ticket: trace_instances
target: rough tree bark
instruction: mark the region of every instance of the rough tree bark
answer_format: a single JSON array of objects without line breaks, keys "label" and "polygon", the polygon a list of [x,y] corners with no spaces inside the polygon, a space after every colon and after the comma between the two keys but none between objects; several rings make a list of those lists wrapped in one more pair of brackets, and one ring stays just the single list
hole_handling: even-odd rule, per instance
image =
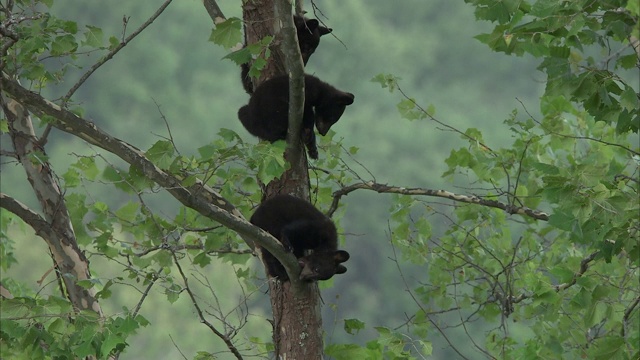
[{"label": "rough tree bark", "polygon": [[9,132],[15,152],[14,155],[20,162],[37,198],[40,203],[44,218],[18,201],[4,194],[0,194],[1,206],[16,214],[34,229],[46,242],[53,258],[58,277],[63,285],[61,291],[69,300],[76,310],[92,310],[102,316],[102,311],[95,297],[95,289],[86,289],[78,285],[78,281],[90,279],[89,264],[87,259],[78,247],[75,235],[62,193],[49,164],[46,160],[44,148],[40,145],[34,131],[29,113],[21,104],[14,100],[1,96],[0,100],[3,111],[7,118],[9,126]]},{"label": "rough tree bark", "polygon": [[[76,311],[85,310],[95,311],[102,319],[104,315],[96,296],[95,288],[85,289],[79,285],[79,281],[91,279],[88,260],[78,246],[76,237],[61,189],[46,158],[44,149],[41,145],[35,133],[29,113],[23,105],[13,99],[6,98],[0,93],[0,104],[8,122],[10,135],[15,156],[25,170],[26,176],[40,204],[44,217],[33,211],[17,200],[0,192],[0,206],[20,217],[24,222],[33,228],[37,235],[45,241],[50,251],[56,271],[61,293],[68,298]],[[87,356],[88,360],[96,359],[94,356]],[[109,359],[116,358],[109,355]]]},{"label": "rough tree bark", "polygon": [[[269,35],[275,36],[268,63],[256,85],[276,75],[288,74],[290,79],[290,106],[289,115],[290,131],[287,138],[288,145],[285,155],[292,167],[280,178],[273,181],[266,186],[264,197],[266,199],[278,194],[285,193],[309,200],[309,188],[308,165],[305,151],[299,137],[304,97],[304,71],[298,44],[296,31],[291,17],[292,5],[290,0],[261,0],[243,4],[243,14],[247,43],[253,43]],[[273,337],[276,359],[323,359],[322,327],[322,321],[320,309],[320,296],[317,283],[301,283],[290,276],[293,281],[281,282],[270,279],[270,297],[273,314]]]}]

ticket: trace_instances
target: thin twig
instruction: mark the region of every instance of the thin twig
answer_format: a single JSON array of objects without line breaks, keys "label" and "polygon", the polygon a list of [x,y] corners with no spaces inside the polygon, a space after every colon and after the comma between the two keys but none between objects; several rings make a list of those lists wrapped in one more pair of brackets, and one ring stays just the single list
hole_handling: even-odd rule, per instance
[{"label": "thin twig", "polygon": [[[559,284],[552,287],[557,293],[568,288],[576,284],[578,279],[584,275],[588,269],[591,262],[596,258],[600,251],[595,251],[581,261],[580,268],[577,273],[573,276],[572,280],[566,283]],[[511,300],[512,304],[518,303],[522,301],[533,296],[530,295],[522,294],[516,297]]]},{"label": "thin twig", "polygon": [[109,60],[145,29],[165,10],[172,1],[173,0],[166,0],[154,14],[134,32],[130,36],[125,39],[116,47],[105,56],[91,67],[68,92],[63,98],[63,104],[66,104],[72,96],[83,83],[100,67]]},{"label": "thin twig", "polygon": [[407,100],[411,101],[415,107],[423,113],[431,120],[450,130],[459,134],[475,142],[488,151],[495,155],[495,151],[485,144],[465,133],[447,124],[446,124],[432,116],[413,99],[408,96],[402,89],[399,84],[396,83],[396,87],[402,96]]},{"label": "thin twig", "polygon": [[623,320],[622,332],[622,336],[625,337],[626,333],[626,327],[630,318],[631,314],[638,305],[640,302],[640,296],[638,296],[630,305],[625,311],[624,313]]},{"label": "thin twig", "polygon": [[212,324],[205,319],[203,312],[198,304],[195,296],[191,290],[188,284],[188,280],[186,276],[183,271],[175,252],[171,252],[175,263],[184,282],[185,288],[193,304],[200,319],[201,323],[205,324],[209,329],[225,343],[227,347],[234,355],[238,360],[242,360],[243,358],[239,351],[231,341],[231,339],[227,336],[218,331]]}]

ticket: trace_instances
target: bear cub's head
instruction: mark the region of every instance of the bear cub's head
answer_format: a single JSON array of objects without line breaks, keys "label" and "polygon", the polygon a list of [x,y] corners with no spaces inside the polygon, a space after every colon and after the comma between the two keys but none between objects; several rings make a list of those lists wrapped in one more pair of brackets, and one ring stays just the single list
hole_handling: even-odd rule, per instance
[{"label": "bear cub's head", "polygon": [[315,19],[309,19],[296,15],[294,17],[294,24],[296,28],[301,53],[305,66],[310,57],[315,51],[319,44],[321,36],[328,34],[333,30],[331,29],[320,25],[319,21]]},{"label": "bear cub's head", "polygon": [[342,249],[337,251],[325,252],[318,252],[298,258],[298,262],[301,268],[300,280],[307,281],[328,280],[335,274],[342,274],[346,272],[347,268],[340,264],[349,260],[350,254]]},{"label": "bear cub's head", "polygon": [[323,98],[315,107],[315,122],[318,132],[323,136],[325,136],[333,124],[337,122],[345,111],[346,106],[353,104],[354,100],[354,95],[350,93],[340,91],[336,89],[334,92],[324,94]]}]

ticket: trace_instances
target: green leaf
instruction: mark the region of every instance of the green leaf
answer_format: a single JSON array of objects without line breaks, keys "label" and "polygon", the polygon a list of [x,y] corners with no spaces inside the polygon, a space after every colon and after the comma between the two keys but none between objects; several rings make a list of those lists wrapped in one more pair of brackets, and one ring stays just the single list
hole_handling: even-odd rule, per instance
[{"label": "green leaf", "polygon": [[113,50],[119,46],[121,44],[119,39],[114,36],[110,36],[112,37],[109,37],[109,50]]},{"label": "green leaf", "polygon": [[242,43],[242,22],[239,18],[231,17],[222,22],[216,24],[216,27],[212,31],[211,35],[209,39],[211,41],[218,45],[220,45],[227,49],[237,46]]},{"label": "green leaf", "polygon": [[415,120],[424,118],[425,114],[418,108],[417,109],[415,100],[411,99],[405,99],[401,101],[396,105],[398,110],[402,117],[408,120]]},{"label": "green leaf", "polygon": [[118,217],[124,220],[133,221],[135,220],[138,214],[140,208],[140,204],[137,202],[131,202],[131,201],[119,209],[115,212]]},{"label": "green leaf", "polygon": [[161,140],[157,142],[146,152],[146,156],[155,164],[162,169],[168,169],[173,161],[173,156],[175,152],[173,145],[170,141]]},{"label": "green leaf", "polygon": [[557,0],[536,0],[531,9],[530,15],[537,17],[543,18],[555,15],[557,11],[560,4]]},{"label": "green leaf", "polygon": [[195,265],[199,265],[200,267],[204,267],[210,264],[211,262],[210,256],[206,253],[205,252],[201,252],[193,258],[193,264]]},{"label": "green leaf", "polygon": [[550,273],[554,275],[559,283],[564,283],[568,282],[572,280],[575,274],[574,270],[570,269],[563,265],[560,265],[555,267],[550,270]]},{"label": "green leaf", "polygon": [[64,183],[65,187],[70,188],[74,188],[80,185],[81,184],[81,180],[79,172],[72,168],[69,168],[68,171],[63,174]]},{"label": "green leaf", "polygon": [[125,340],[119,335],[115,334],[108,334],[104,340],[101,345],[101,350],[100,350],[102,354],[108,354],[110,353],[118,347],[118,345],[123,345],[125,344]]},{"label": "green leaf", "polygon": [[591,303],[591,293],[584,288],[580,288],[580,289],[577,294],[574,295],[570,302],[570,304],[581,310],[586,309]]},{"label": "green leaf", "polygon": [[631,69],[635,67],[638,62],[638,58],[637,55],[633,54],[628,54],[630,55],[625,55],[618,58],[617,60],[617,64],[624,69]]},{"label": "green leaf", "polygon": [[551,46],[550,48],[549,46],[550,53],[549,51],[550,56],[560,58],[564,58],[564,59],[568,58],[570,54],[570,50],[569,47],[563,46],[564,47]]},{"label": "green leaf", "polygon": [[95,159],[92,157],[82,157],[74,164],[72,166],[82,171],[85,177],[90,180],[95,180],[100,172],[95,163]]},{"label": "green leaf", "polygon": [[371,79],[371,82],[379,83],[380,84],[382,88],[386,88],[390,91],[388,92],[393,92],[397,87],[398,81],[402,79],[391,74],[379,74],[377,75]]},{"label": "green leaf", "polygon": [[596,344],[592,359],[597,360],[607,360],[616,359],[615,355],[620,353],[620,352],[624,351],[625,340],[620,336],[615,335],[602,338]]},{"label": "green leaf", "polygon": [[549,217],[548,223],[553,226],[559,229],[569,232],[576,236],[582,237],[582,232],[580,226],[576,217],[568,213],[559,210],[553,212]]},{"label": "green leaf", "polygon": [[360,330],[364,329],[365,325],[365,323],[357,319],[344,319],[344,329],[348,334],[352,335],[356,335]]},{"label": "green leaf", "polygon": [[228,59],[232,61],[238,65],[245,63],[248,63],[252,58],[252,54],[249,48],[247,47],[243,47],[242,49],[232,52],[223,57],[223,59]]},{"label": "green leaf", "polygon": [[218,131],[218,135],[227,142],[240,141],[241,141],[241,139],[239,135],[234,131],[229,129],[223,128],[222,128]]},{"label": "green leaf", "polygon": [[55,38],[55,39],[51,45],[51,55],[56,56],[64,55],[72,53],[76,50],[78,45],[75,39],[72,35],[63,35]]},{"label": "green leaf", "polygon": [[556,166],[539,162],[533,162],[530,164],[531,168],[535,169],[545,174],[550,175],[555,175],[559,174],[559,170]]},{"label": "green leaf", "polygon": [[261,74],[261,70],[266,66],[267,62],[268,61],[264,58],[257,58],[253,63],[251,67],[248,75],[254,78],[258,78]]},{"label": "green leaf", "polygon": [[87,30],[84,34],[85,38],[82,44],[88,46],[96,48],[102,47],[104,35],[102,29],[94,26],[87,25]]},{"label": "green leaf", "polygon": [[174,303],[178,300],[180,293],[181,289],[180,286],[179,286],[175,284],[171,284],[171,285],[165,288],[165,295],[166,295],[169,302],[173,304]]},{"label": "green leaf", "polygon": [[620,105],[624,108],[631,112],[638,111],[639,105],[638,95],[631,86],[625,86],[625,88],[620,96]]}]

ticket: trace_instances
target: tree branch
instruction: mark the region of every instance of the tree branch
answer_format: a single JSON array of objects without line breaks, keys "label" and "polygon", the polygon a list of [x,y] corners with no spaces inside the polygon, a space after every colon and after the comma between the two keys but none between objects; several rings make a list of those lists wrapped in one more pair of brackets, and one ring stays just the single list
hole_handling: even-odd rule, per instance
[{"label": "tree branch", "polygon": [[172,256],[185,285],[185,289],[190,297],[191,301],[195,308],[201,323],[205,324],[210,330],[224,342],[227,347],[233,354],[238,360],[244,359],[231,340],[231,338],[225,334],[222,333],[213,326],[204,316],[204,314],[199,305],[194,294],[188,284],[188,279],[183,271],[175,252],[172,252]]},{"label": "tree branch", "polygon": [[52,254],[59,278],[64,285],[64,289],[69,300],[76,310],[92,310],[103,317],[101,308],[95,296],[96,292],[95,288],[86,289],[78,285],[78,281],[91,279],[88,261],[78,246],[76,236],[72,226],[70,216],[62,192],[49,163],[47,162],[44,151],[37,142],[30,115],[23,105],[13,99],[5,99],[4,94],[0,94],[0,104],[8,122],[10,135],[13,147],[44,213],[44,219],[37,217],[26,207],[8,198],[6,200],[16,211],[24,216],[27,223],[31,225],[35,225],[34,229],[45,240]]},{"label": "tree branch", "polygon": [[220,21],[216,19],[227,19],[218,5],[215,0],[203,0],[203,4],[209,15],[214,23],[215,24],[216,24]]},{"label": "tree branch", "polygon": [[519,207],[502,203],[498,201],[483,198],[473,195],[460,195],[444,190],[436,190],[420,188],[409,188],[385,185],[369,181],[370,182],[357,183],[344,187],[338,190],[333,193],[333,201],[328,212],[329,217],[337,208],[341,197],[359,189],[371,190],[380,193],[392,193],[416,196],[428,196],[439,197],[461,202],[474,204],[501,209],[510,214],[515,214],[532,217],[537,220],[547,221],[550,216],[546,213],[525,207]]},{"label": "tree branch", "polygon": [[186,186],[181,185],[181,179],[165,172],[150,161],[142,151],[131,145],[106,133],[91,122],[45,99],[38,94],[25,89],[16,82],[11,80],[3,72],[0,82],[2,89],[39,116],[50,116],[56,119],[53,126],[65,132],[80,138],[89,143],[112,153],[131,165],[136,166],[147,178],[163,187],[175,198],[184,205],[238,233],[253,250],[255,242],[265,248],[287,267],[298,268],[297,259],[290,253],[284,250],[280,242],[266,232],[245,220],[243,216],[234,206],[208,186],[198,179],[194,185]]},{"label": "tree branch", "polygon": [[303,155],[304,149],[301,142],[302,121],[304,110],[305,92],[304,67],[298,41],[296,28],[293,21],[292,8],[291,0],[275,0],[275,14],[281,25],[281,50],[285,57],[285,66],[289,79],[289,93],[288,126],[287,137],[288,151],[291,163],[297,163]]},{"label": "tree branch", "polygon": [[637,296],[633,302],[625,310],[623,318],[622,334],[623,338],[627,336],[627,332],[626,327],[628,326],[630,317],[632,313],[636,308],[640,302],[640,296]]},{"label": "tree branch", "polygon": [[[584,275],[588,269],[591,262],[596,258],[600,251],[595,251],[581,261],[580,268],[577,273],[575,273],[571,281],[553,286],[553,289],[557,292],[562,291],[576,284],[578,279]],[[518,303],[522,301],[531,297],[531,296],[524,293],[520,295],[511,299],[510,302],[512,304]]]},{"label": "tree branch", "polygon": [[57,236],[46,220],[37,213],[30,209],[24,204],[10,196],[4,193],[0,193],[0,207],[5,209],[16,215],[24,222],[32,228],[33,228],[37,235],[43,238],[48,238]]}]

